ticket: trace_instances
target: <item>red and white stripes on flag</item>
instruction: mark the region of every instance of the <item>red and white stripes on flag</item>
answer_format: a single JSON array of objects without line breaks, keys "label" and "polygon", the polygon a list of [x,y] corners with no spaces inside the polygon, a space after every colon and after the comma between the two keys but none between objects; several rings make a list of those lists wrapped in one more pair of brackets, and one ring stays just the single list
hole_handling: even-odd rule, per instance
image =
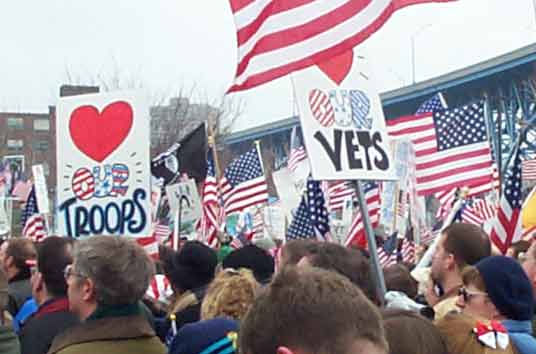
[{"label": "red and white stripes on flag", "polygon": [[301,141],[300,136],[299,138],[297,128],[298,127],[294,126],[291,132],[290,145],[290,151],[287,164],[289,171],[294,172],[297,168],[299,163],[307,159],[307,154],[304,146]]},{"label": "red and white stripes on flag", "polygon": [[441,219],[445,219],[450,212],[456,199],[456,188],[452,189],[438,192],[434,195],[436,199],[438,199],[440,205],[436,213],[436,218]]},{"label": "red and white stripes on flag", "polygon": [[139,245],[143,248],[149,257],[154,260],[158,260],[159,258],[159,244],[157,239],[154,233],[152,234],[154,235],[147,237],[140,237],[135,239],[138,244]]},{"label": "red and white stripes on flag", "polygon": [[353,199],[355,195],[355,191],[353,187],[349,185],[346,181],[336,181],[329,183],[327,190],[327,194],[325,191],[325,195],[327,195],[327,206],[329,211],[342,210],[345,200],[349,197]]},{"label": "red and white stripes on flag", "polygon": [[199,229],[202,240],[201,241],[212,247],[216,247],[218,243],[218,233],[220,222],[221,210],[219,202],[218,187],[214,169],[213,160],[211,156],[212,152],[209,151],[207,161],[208,168],[206,177],[203,185],[202,196],[202,216],[199,222]]},{"label": "red and white stripes on flag", "polygon": [[30,239],[35,242],[40,242],[47,237],[46,224],[45,217],[41,214],[37,213],[30,216],[27,220],[24,227],[22,232],[22,236]]},{"label": "red and white stripes on flag", "polygon": [[[369,214],[370,221],[373,228],[377,227],[379,223],[380,213],[380,191],[378,185],[375,183],[370,183],[369,185],[364,187],[364,194]],[[366,243],[366,238],[364,225],[360,211],[358,210],[350,227],[348,233],[345,243],[346,248],[352,244],[356,243],[364,247]]]},{"label": "red and white stripes on flag", "polygon": [[415,263],[415,244],[414,242],[404,238],[402,242],[401,250],[402,256],[402,261],[404,262],[411,263]]},{"label": "red and white stripes on flag", "polygon": [[156,274],[152,279],[146,292],[146,296],[154,300],[164,303],[168,303],[170,298],[173,294],[173,290],[169,281],[165,275],[160,274]]},{"label": "red and white stripes on flag", "polygon": [[522,179],[525,180],[536,180],[536,159],[532,159],[530,160],[524,160],[522,163]]},{"label": "red and white stripes on flag", "polygon": [[382,268],[386,268],[397,263],[397,253],[396,251],[391,254],[387,253],[382,247],[378,247],[377,253],[379,262]]},{"label": "red and white stripes on flag", "polygon": [[229,0],[237,31],[238,64],[234,81],[228,92],[246,90],[339,55],[351,49],[365,40],[383,25],[395,11],[410,5],[435,2],[446,2],[455,0],[284,0]]}]

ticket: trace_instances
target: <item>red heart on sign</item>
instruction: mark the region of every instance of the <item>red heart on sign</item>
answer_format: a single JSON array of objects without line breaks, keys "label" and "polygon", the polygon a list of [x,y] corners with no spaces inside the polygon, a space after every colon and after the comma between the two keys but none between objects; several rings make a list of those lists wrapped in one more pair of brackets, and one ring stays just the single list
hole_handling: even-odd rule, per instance
[{"label": "red heart on sign", "polygon": [[318,64],[317,65],[321,71],[323,71],[331,80],[340,85],[350,72],[353,62],[353,52],[354,51],[350,50],[340,55]]},{"label": "red heart on sign", "polygon": [[101,162],[111,154],[125,139],[128,135],[133,123],[133,110],[129,103],[122,101],[118,101],[107,105],[101,113],[93,106],[87,105],[76,108],[71,114],[69,125],[69,129],[71,137],[76,147],[86,155],[97,162]]}]

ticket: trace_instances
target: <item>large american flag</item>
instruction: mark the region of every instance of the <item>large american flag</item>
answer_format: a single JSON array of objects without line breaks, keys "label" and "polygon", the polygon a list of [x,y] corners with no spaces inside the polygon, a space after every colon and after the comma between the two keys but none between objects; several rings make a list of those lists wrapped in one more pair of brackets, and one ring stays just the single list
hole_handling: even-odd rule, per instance
[{"label": "large american flag", "polygon": [[33,185],[22,213],[21,219],[21,223],[23,228],[22,232],[22,236],[30,239],[35,242],[39,242],[47,237],[46,222],[45,217],[39,213],[36,196],[35,187]]},{"label": "large american flag", "polygon": [[491,150],[487,135],[483,102],[478,102],[451,109],[441,109],[433,112],[403,117],[387,121],[388,131],[391,136],[409,138],[415,145],[417,190],[419,195],[427,195],[457,187],[463,187],[478,188],[482,186],[487,187],[479,193],[493,189]]},{"label": "large american flag", "polygon": [[256,148],[253,149],[232,161],[225,171],[221,183],[221,190],[224,203],[224,210],[226,215],[236,212],[242,211],[249,207],[267,202],[268,198],[267,186],[259,154]]},{"label": "large american flag", "polygon": [[[363,186],[364,197],[368,211],[371,224],[374,229],[379,225],[380,212],[380,190],[378,184],[374,182],[365,182]],[[364,225],[360,210],[358,210],[349,229],[345,243],[347,247],[355,243],[361,247],[366,247],[366,237]]]},{"label": "large american flag", "polygon": [[330,239],[329,216],[325,205],[325,201],[323,193],[320,187],[320,182],[312,180],[309,176],[307,183],[306,194],[302,198],[299,206],[287,231],[287,240],[296,239],[300,239],[315,238],[322,241],[326,241]]},{"label": "large american flag", "polygon": [[291,134],[290,145],[290,151],[287,165],[289,170],[293,172],[296,170],[298,164],[302,161],[307,160],[307,154],[300,138],[297,131],[297,127],[293,127]]},{"label": "large american flag", "polygon": [[382,26],[396,10],[410,5],[434,2],[445,2],[453,0],[286,0],[229,0],[237,31],[238,63],[234,81],[228,92],[244,90],[257,86],[288,74],[342,54],[365,40]]},{"label": "large american flag", "polygon": [[218,191],[218,185],[216,177],[214,160],[212,154],[212,149],[209,149],[207,153],[207,174],[203,184],[202,195],[202,216],[199,225],[199,230],[201,235],[202,241],[212,247],[216,246],[218,242],[217,236],[220,223],[219,219],[220,213],[220,205]]},{"label": "large american flag", "polygon": [[513,159],[513,163],[508,170],[505,176],[500,200],[490,237],[495,246],[496,246],[504,255],[511,244],[520,240],[523,234],[521,217],[522,195],[522,178],[520,150],[518,146]]},{"label": "large american flag", "polygon": [[530,160],[524,160],[522,163],[522,179],[525,180],[536,180],[536,159],[532,159]]}]

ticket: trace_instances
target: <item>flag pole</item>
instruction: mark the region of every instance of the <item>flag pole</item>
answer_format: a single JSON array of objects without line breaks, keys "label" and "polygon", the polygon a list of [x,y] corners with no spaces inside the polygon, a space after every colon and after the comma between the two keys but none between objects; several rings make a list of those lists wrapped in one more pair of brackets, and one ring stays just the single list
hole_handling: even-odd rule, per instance
[{"label": "flag pole", "polygon": [[359,203],[361,215],[367,238],[369,251],[373,267],[373,271],[377,280],[377,291],[381,303],[383,304],[385,299],[386,287],[383,272],[379,262],[379,258],[378,258],[376,241],[369,215],[367,206],[363,192],[362,185],[360,180],[355,180],[355,187]]},{"label": "flag pole", "polygon": [[[265,175],[265,170],[263,161],[262,157],[261,148],[260,146],[261,142],[260,140],[255,140],[254,142],[258,155],[262,171],[263,175]],[[265,177],[266,179],[266,176]]]},{"label": "flag pole", "polygon": [[[208,121],[208,141],[209,147],[211,147],[214,166],[216,177],[216,181],[217,189],[220,189],[221,173],[220,165],[219,161],[218,154],[216,150],[216,142],[213,127],[213,123],[217,116],[217,112],[211,111],[208,115],[207,119]],[[217,243],[216,248],[220,248],[222,241],[219,230],[217,231],[216,237]],[[219,210],[217,214],[222,215],[221,210]],[[223,225],[223,220],[219,220],[222,224],[217,227]],[[219,208],[223,208],[223,205],[219,205],[218,204]],[[202,236],[205,237],[205,235]]]}]

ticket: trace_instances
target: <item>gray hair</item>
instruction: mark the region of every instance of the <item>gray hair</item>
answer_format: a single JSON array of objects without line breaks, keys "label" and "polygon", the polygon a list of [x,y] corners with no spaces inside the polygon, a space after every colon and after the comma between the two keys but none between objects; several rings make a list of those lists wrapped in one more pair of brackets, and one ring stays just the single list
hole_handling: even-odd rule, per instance
[{"label": "gray hair", "polygon": [[103,305],[132,304],[141,300],[149,285],[150,280],[155,273],[155,266],[143,249],[133,241],[124,238],[112,236],[95,236],[76,243],[73,254],[75,271],[89,278],[95,283],[97,303]]}]

